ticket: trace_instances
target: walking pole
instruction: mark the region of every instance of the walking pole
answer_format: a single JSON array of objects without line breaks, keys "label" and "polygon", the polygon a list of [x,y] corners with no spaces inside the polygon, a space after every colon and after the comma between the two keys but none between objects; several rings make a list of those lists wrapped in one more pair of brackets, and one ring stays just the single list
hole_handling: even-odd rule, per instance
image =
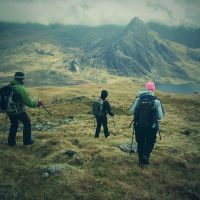
[{"label": "walking pole", "polygon": [[159,130],[159,135],[161,141],[161,137],[160,128]]},{"label": "walking pole", "polygon": [[[55,119],[48,109],[44,106],[44,103],[42,106],[47,113],[54,119]],[[60,123],[59,127],[60,126],[62,125],[62,121],[58,120],[58,122]]]},{"label": "walking pole", "polygon": [[160,122],[162,121],[158,120],[157,123],[157,128],[159,133],[160,141],[161,139],[160,126]]},{"label": "walking pole", "polygon": [[51,117],[53,117],[53,116],[43,104],[42,106]]},{"label": "walking pole", "polygon": [[[94,124],[94,129],[95,127],[95,122],[96,118],[94,114],[94,110],[92,111],[93,112]],[[95,95],[93,95],[93,107],[94,105],[95,99]],[[94,109],[94,106],[93,108]]]},{"label": "walking pole", "polygon": [[8,117],[6,113],[5,123],[4,130],[4,140],[5,138],[5,137],[7,129],[7,119]]},{"label": "walking pole", "polygon": [[131,124],[132,125],[134,121],[134,117],[129,126],[129,128],[131,128]]},{"label": "walking pole", "polygon": [[132,153],[133,140],[135,132],[134,131],[134,126],[133,128],[132,140],[131,144],[130,157]]},{"label": "walking pole", "polygon": [[[134,127],[133,127],[132,140],[131,144],[130,157],[132,153],[132,148],[134,135],[135,134],[134,131]],[[134,118],[133,118],[129,126],[130,129],[134,121]]]},{"label": "walking pole", "polygon": [[114,117],[112,117],[114,127],[115,129],[115,122]]}]

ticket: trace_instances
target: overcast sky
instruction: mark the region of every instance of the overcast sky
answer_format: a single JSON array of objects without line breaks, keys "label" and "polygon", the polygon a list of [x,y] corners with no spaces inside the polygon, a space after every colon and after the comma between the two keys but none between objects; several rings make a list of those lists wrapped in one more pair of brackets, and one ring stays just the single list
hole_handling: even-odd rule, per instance
[{"label": "overcast sky", "polygon": [[200,0],[0,0],[0,21],[15,22],[31,22],[45,24],[47,25],[51,23],[74,24],[91,25],[114,24],[124,25],[128,24],[131,19],[136,16],[143,20],[144,22],[155,21],[170,25],[179,25],[200,26]]}]

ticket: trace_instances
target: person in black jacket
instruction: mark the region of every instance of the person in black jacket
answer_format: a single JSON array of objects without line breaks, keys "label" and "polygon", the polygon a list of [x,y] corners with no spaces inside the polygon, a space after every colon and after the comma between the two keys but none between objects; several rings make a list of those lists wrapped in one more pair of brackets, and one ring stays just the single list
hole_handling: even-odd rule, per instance
[{"label": "person in black jacket", "polygon": [[107,122],[107,113],[111,116],[112,116],[113,118],[114,114],[111,110],[111,107],[109,103],[106,99],[108,95],[108,92],[106,90],[102,90],[101,95],[99,99],[100,104],[102,104],[101,108],[100,108],[99,112],[94,114],[96,118],[97,125],[96,127],[95,138],[99,138],[99,134],[101,129],[101,125],[103,125],[104,132],[105,138],[109,137],[110,134],[108,129]]},{"label": "person in black jacket", "polygon": [[130,111],[134,116],[134,127],[137,145],[137,149],[139,161],[140,166],[141,165],[148,165],[149,163],[150,156],[154,148],[155,142],[156,144],[156,135],[159,129],[159,122],[164,115],[164,110],[163,106],[161,102],[154,94],[155,89],[155,85],[154,82],[148,81],[146,84],[145,89],[139,91],[137,97],[134,102],[132,106]]}]

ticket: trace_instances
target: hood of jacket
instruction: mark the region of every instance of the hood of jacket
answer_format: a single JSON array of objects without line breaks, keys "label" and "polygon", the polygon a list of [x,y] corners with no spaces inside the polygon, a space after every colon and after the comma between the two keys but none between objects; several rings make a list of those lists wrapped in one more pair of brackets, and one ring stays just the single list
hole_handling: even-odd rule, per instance
[{"label": "hood of jacket", "polygon": [[150,95],[154,96],[154,92],[150,91],[146,90],[148,89],[142,89],[144,90],[140,90],[137,94],[137,97],[144,95]]}]

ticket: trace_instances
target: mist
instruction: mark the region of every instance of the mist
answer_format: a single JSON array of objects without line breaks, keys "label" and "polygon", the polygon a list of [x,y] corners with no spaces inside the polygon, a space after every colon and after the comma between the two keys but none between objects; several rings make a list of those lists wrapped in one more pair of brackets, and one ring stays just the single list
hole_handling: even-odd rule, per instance
[{"label": "mist", "polygon": [[154,21],[169,25],[199,26],[200,16],[200,0],[127,0],[78,0],[9,0],[0,0],[0,21],[25,23],[29,22],[34,23],[38,23],[47,25],[55,23],[66,24],[77,24],[94,26],[108,24],[126,25],[133,17],[137,16],[145,22]]}]

